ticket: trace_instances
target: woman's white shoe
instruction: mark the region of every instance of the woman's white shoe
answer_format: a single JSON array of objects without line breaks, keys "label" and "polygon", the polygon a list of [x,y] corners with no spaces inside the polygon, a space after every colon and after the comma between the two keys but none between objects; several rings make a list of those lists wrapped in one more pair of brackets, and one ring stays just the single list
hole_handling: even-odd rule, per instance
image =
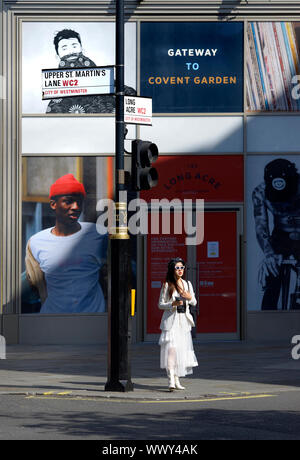
[{"label": "woman's white shoe", "polygon": [[180,382],[178,376],[175,376],[175,388],[181,390],[185,390],[186,388],[180,384]]},{"label": "woman's white shoe", "polygon": [[168,371],[169,387],[169,391],[173,392],[174,391],[176,386],[175,381],[175,375],[174,370],[170,370]]}]

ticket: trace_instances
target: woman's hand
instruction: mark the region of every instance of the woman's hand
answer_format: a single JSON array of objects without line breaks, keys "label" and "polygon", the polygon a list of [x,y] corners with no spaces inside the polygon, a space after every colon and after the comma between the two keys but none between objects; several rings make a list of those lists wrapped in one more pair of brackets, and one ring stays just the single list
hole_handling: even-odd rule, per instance
[{"label": "woman's hand", "polygon": [[192,295],[188,292],[187,291],[183,291],[181,294],[181,298],[182,297],[189,301],[190,300],[192,299]]},{"label": "woman's hand", "polygon": [[183,305],[183,301],[182,301],[176,300],[178,301],[173,301],[172,306],[175,307],[182,305]]}]

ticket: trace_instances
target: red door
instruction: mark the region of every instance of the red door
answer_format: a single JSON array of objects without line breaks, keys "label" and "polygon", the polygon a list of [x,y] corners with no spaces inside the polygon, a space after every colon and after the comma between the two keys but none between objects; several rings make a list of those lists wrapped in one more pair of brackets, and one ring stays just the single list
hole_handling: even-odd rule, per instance
[{"label": "red door", "polygon": [[188,272],[187,277],[193,284],[197,300],[197,334],[202,335],[217,334],[222,336],[226,335],[233,339],[238,337],[238,252],[237,211],[206,211],[204,225],[204,240],[201,245],[186,247],[185,242],[185,234],[176,235],[173,231],[168,235],[149,233],[147,237],[147,264],[146,268],[147,290],[146,300],[147,306],[147,313],[146,334],[160,334],[159,325],[163,313],[158,307],[159,296],[161,287],[166,275],[168,261],[177,255],[187,261]]},{"label": "red door", "polygon": [[[147,321],[146,334],[156,334],[160,332],[159,327],[163,311],[158,308],[159,297],[162,284],[165,280],[167,271],[167,265],[170,259],[176,257],[180,257],[186,260],[187,256],[187,248],[185,245],[185,234],[174,234],[174,228],[171,227],[170,234],[152,234],[150,231],[147,237],[147,271],[146,275],[147,281]],[[161,221],[161,213],[160,215],[160,223]]]},{"label": "red door", "polygon": [[197,271],[196,289],[198,296],[198,306],[197,329],[198,333],[237,333],[237,308],[238,302],[237,283],[238,279],[237,254],[237,215],[235,211],[230,212],[222,211],[213,211],[211,212],[206,212],[204,224],[205,232],[204,240],[202,244],[196,247],[196,259]]}]

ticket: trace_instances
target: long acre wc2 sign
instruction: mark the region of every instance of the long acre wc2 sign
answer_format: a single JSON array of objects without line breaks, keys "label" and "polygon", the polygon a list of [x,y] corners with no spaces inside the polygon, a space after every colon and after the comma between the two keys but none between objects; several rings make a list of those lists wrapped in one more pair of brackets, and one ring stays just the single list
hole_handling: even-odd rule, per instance
[{"label": "long acre wc2 sign", "polygon": [[82,68],[54,69],[42,69],[42,98],[43,100],[67,97],[82,96],[106,94],[112,94],[114,91],[114,66],[107,67]]},{"label": "long acre wc2 sign", "polygon": [[206,113],[243,112],[243,41],[244,37],[243,24],[239,22],[229,23],[202,22],[184,23],[177,22],[169,23],[158,23],[146,22],[141,24],[141,95],[153,98],[153,113]]}]

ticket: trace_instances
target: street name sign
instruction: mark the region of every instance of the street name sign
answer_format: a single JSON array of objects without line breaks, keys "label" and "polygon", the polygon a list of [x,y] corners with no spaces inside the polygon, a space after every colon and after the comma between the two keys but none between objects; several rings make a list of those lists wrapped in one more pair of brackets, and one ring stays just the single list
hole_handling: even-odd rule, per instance
[{"label": "street name sign", "polygon": [[42,99],[45,100],[65,97],[84,96],[107,94],[114,94],[115,92],[114,82],[115,78],[115,66],[107,66],[103,67],[91,67],[75,68],[53,69],[42,69]]},{"label": "street name sign", "polygon": [[135,96],[124,96],[124,119],[125,123],[129,124],[146,125],[152,125],[152,98],[139,97]]}]

